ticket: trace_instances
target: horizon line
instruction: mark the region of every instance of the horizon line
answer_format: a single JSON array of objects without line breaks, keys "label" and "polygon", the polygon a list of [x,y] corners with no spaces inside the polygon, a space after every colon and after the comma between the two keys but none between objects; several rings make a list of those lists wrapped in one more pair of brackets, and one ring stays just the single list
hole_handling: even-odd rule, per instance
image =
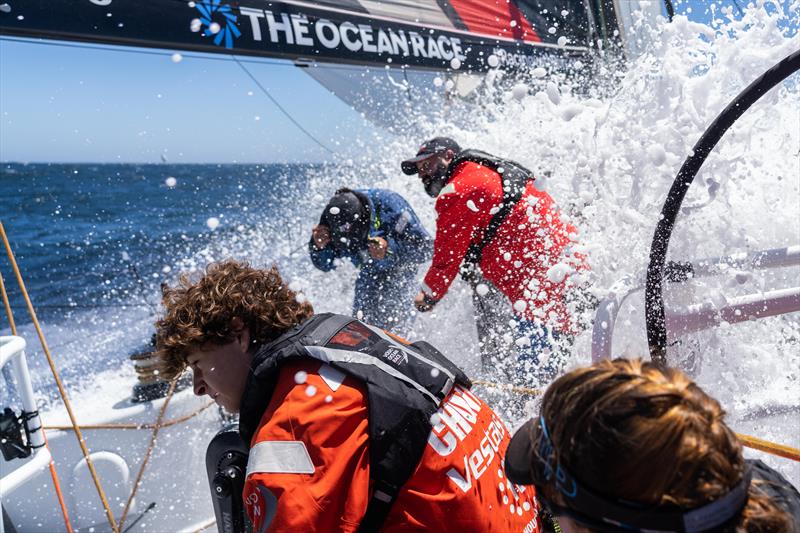
[{"label": "horizon line", "polygon": [[313,165],[336,164],[332,161],[289,161],[259,162],[238,161],[230,162],[148,162],[126,161],[118,161],[114,162],[104,161],[99,162],[95,161],[0,161],[0,165],[4,166],[13,165],[149,165],[158,166],[181,165],[215,165],[219,166],[230,165]]}]

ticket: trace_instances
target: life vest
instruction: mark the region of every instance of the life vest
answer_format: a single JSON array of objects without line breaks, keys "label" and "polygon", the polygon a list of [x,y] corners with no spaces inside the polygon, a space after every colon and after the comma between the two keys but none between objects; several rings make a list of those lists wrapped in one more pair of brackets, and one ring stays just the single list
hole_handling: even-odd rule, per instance
[{"label": "life vest", "polygon": [[370,449],[370,469],[373,485],[372,495],[359,529],[362,532],[379,530],[400,490],[416,470],[425,449],[432,429],[431,418],[456,384],[466,388],[471,386],[470,380],[460,369],[429,343],[422,341],[411,343],[350,317],[327,313],[317,315],[290,330],[255,353],[240,410],[239,431],[245,443],[249,445],[272,395],[280,367],[290,359],[314,357],[363,382],[367,390]]},{"label": "life vest", "polygon": [[748,460],[745,461],[751,466],[753,481],[759,482],[755,486],[764,493],[780,508],[792,517],[794,522],[792,531],[796,533],[800,531],[800,492],[781,474],[776,470],[768,466],[760,460]]},{"label": "life vest", "polygon": [[451,180],[456,169],[463,162],[472,162],[488,168],[499,174],[503,185],[503,203],[501,207],[493,216],[484,232],[481,242],[471,244],[463,260],[461,272],[462,278],[468,281],[473,281],[473,275],[481,261],[483,249],[492,239],[504,220],[521,198],[528,183],[535,179],[533,173],[525,167],[513,161],[500,158],[478,150],[464,150],[456,155],[449,165],[445,177],[447,183]]}]

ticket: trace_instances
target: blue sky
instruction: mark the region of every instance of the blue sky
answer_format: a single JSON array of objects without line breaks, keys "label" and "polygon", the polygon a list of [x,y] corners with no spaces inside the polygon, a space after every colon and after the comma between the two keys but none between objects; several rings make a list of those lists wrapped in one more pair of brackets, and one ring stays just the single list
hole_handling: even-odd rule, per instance
[{"label": "blue sky", "polygon": [[[171,60],[172,51],[136,53],[79,47],[1,41],[0,46],[0,161],[137,162],[160,162],[162,154],[171,162],[247,162],[324,161],[330,156],[296,127],[264,96],[236,63],[190,54],[177,63]],[[358,114],[297,68],[285,61],[269,60],[246,66],[299,123],[336,151],[353,144],[355,137],[370,129]],[[710,20],[709,2],[693,0],[676,4],[676,11],[701,22]],[[726,0],[715,5],[734,5],[734,0]],[[737,0],[743,8],[746,0]]]},{"label": "blue sky", "polygon": [[[87,161],[160,162],[162,152],[170,162],[319,161],[327,154],[294,126],[256,87],[236,63],[193,56],[176,63],[171,60],[172,51],[160,53],[137,53],[1,41],[0,46],[0,161]],[[347,106],[289,62],[270,61],[246,66],[294,118],[328,145],[351,129],[336,126],[359,122],[359,117]]]}]

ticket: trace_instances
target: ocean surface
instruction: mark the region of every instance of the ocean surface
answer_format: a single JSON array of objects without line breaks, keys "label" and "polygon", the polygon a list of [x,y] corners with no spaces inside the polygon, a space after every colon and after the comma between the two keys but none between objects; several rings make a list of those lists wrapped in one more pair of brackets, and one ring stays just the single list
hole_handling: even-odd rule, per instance
[{"label": "ocean surface", "polygon": [[[148,341],[159,302],[160,283],[172,283],[180,271],[190,270],[210,260],[236,256],[264,265],[274,262],[287,246],[304,253],[307,236],[294,228],[293,214],[309,178],[309,171],[319,171],[320,165],[165,165],[93,164],[8,164],[0,168],[0,215],[29,294],[66,382],[75,385],[101,368],[116,365]],[[0,265],[16,323],[21,330],[32,334],[30,317],[5,252]],[[52,393],[54,388],[34,334],[25,336],[29,339],[29,358],[35,382]],[[11,333],[4,312],[0,335]],[[263,246],[265,238],[273,246]]]},{"label": "ocean surface", "polygon": [[[294,201],[293,194],[302,188],[310,165],[237,165],[5,164],[0,171],[0,197],[2,201],[2,218],[12,242],[16,257],[41,318],[46,320],[62,318],[64,313],[97,305],[148,305],[151,293],[178,262],[234,231],[241,231],[269,213],[277,215]],[[21,314],[21,303],[15,299],[14,312]]]}]

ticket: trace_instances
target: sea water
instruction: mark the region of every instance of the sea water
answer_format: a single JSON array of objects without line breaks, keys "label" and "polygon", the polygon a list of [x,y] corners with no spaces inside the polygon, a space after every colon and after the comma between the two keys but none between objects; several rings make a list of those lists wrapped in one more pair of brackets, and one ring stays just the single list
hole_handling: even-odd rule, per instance
[{"label": "sea water", "polygon": [[[330,275],[313,270],[305,251],[309,233],[328,197],[340,186],[380,186],[405,195],[432,233],[436,225],[432,204],[416,179],[400,175],[398,161],[414,153],[422,138],[440,134],[453,135],[464,147],[477,148],[519,161],[536,172],[538,186],[547,190],[578,227],[592,264],[594,295],[603,299],[619,279],[639,276],[647,263],[650,242],[669,185],[704,129],[745,86],[800,45],[796,32],[785,28],[786,19],[798,16],[797,6],[758,2],[736,18],[720,11],[712,28],[678,17],[672,24],[642,20],[635,29],[645,42],[645,53],[624,67],[610,60],[589,79],[574,80],[543,68],[510,85],[501,73],[494,73],[478,107],[444,106],[434,113],[421,102],[411,102],[409,113],[422,109],[417,131],[360,139],[363,156],[322,165],[4,165],[0,178],[2,217],[59,367],[71,391],[78,394],[100,374],[127,368],[126,355],[147,343],[157,314],[160,283],[174,283],[180,272],[198,272],[210,261],[234,257],[262,266],[276,263],[320,311],[350,312],[355,269],[345,264]],[[679,215],[668,257],[687,260],[800,244],[800,86],[797,75],[768,93],[730,129],[700,171]],[[669,349],[671,362],[692,362],[692,376],[724,405],[736,430],[800,448],[800,426],[796,409],[800,402],[800,317],[797,313],[740,324],[726,325],[686,337]],[[431,341],[473,374],[481,374],[470,300],[466,286],[458,280],[434,312],[418,317],[414,333]],[[707,303],[720,307],[733,297],[798,286],[797,267],[764,272],[731,270],[718,277],[667,289],[668,306]],[[627,300],[615,330],[614,354],[639,357],[647,352],[643,321],[643,304],[640,292]],[[21,331],[30,341],[29,358],[37,389],[45,403],[57,395],[6,263],[1,262]],[[591,362],[591,336],[589,330],[579,335],[567,367]],[[799,483],[800,467],[786,460],[760,455]]]}]

